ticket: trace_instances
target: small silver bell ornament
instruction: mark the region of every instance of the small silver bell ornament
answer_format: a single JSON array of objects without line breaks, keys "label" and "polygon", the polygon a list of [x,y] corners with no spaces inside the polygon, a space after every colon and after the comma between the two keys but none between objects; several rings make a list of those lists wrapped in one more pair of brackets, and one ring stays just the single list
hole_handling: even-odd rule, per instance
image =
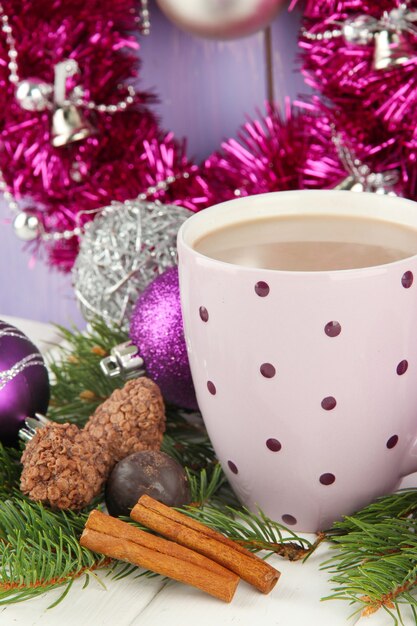
[{"label": "small silver bell ornament", "polygon": [[397,8],[384,12],[380,20],[367,15],[358,15],[347,19],[342,26],[342,35],[347,43],[359,46],[366,46],[373,42],[374,46],[373,69],[378,70],[384,70],[396,66],[402,65],[416,56],[410,35],[417,36],[417,30],[413,23],[417,20],[417,12],[410,10],[406,4],[402,4]]},{"label": "small silver bell ornament", "polygon": [[383,70],[393,66],[402,65],[415,56],[410,44],[404,33],[386,29],[375,33],[374,37],[375,41],[375,47],[373,63],[374,70]]},{"label": "small silver bell ornament", "polygon": [[67,78],[77,73],[79,69],[76,60],[70,59],[59,63],[55,67],[54,94],[54,104],[55,106],[52,118],[51,141],[54,147],[66,146],[70,143],[82,140],[96,133],[96,129],[87,121],[79,108],[67,98]]},{"label": "small silver bell ornament", "polygon": [[92,125],[85,117],[81,109],[71,100],[77,89],[76,87],[67,96],[67,79],[79,72],[78,63],[73,59],[67,59],[55,65],[54,70],[54,84],[49,84],[35,78],[31,78],[20,81],[17,85],[15,93],[16,100],[24,110],[39,112],[46,110],[52,110],[51,129],[51,142],[54,147],[66,146],[71,143],[85,139],[97,132]]},{"label": "small silver bell ornament", "polygon": [[57,107],[54,112],[52,118],[51,140],[53,147],[61,147],[73,142],[83,140],[96,133],[94,128],[85,118],[80,110],[73,103]]}]

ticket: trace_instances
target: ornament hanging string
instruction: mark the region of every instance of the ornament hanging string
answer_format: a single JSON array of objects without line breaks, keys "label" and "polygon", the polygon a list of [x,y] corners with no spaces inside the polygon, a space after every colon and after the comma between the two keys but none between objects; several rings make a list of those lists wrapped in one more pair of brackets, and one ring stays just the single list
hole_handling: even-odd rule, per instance
[{"label": "ornament hanging string", "polygon": [[264,44],[265,66],[266,90],[267,102],[272,104],[275,100],[274,70],[273,65],[272,33],[271,25],[268,25],[264,30]]}]

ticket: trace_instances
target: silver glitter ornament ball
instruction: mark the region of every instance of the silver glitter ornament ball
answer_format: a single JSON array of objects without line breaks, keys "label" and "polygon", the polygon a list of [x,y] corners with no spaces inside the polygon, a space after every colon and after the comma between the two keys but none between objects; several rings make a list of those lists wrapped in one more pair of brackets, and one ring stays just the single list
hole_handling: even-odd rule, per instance
[{"label": "silver glitter ornament ball", "polygon": [[139,295],[156,276],[177,263],[176,238],[179,227],[192,214],[189,210],[173,205],[135,200],[122,203],[116,202],[105,208],[85,228],[85,233],[81,239],[80,248],[73,270],[73,285],[84,317],[88,321],[98,316],[111,323],[119,324],[128,330],[130,314]]},{"label": "silver glitter ornament ball", "polygon": [[35,79],[27,79],[18,83],[15,94],[16,99],[22,108],[29,111],[42,111],[51,107],[49,99],[53,90],[53,86]]}]

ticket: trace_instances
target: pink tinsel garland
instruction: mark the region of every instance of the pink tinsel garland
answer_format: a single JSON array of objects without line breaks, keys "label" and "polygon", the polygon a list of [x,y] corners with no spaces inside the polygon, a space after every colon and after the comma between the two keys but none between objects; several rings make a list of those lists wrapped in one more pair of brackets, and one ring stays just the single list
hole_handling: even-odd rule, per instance
[{"label": "pink tinsel garland", "polygon": [[[39,216],[45,233],[69,230],[91,218],[87,212],[108,204],[113,200],[122,201],[136,196],[155,183],[185,171],[193,173],[189,179],[175,183],[166,197],[195,211],[206,202],[205,185],[185,156],[184,146],[159,128],[156,118],[146,106],[154,98],[145,92],[138,93],[134,104],[125,111],[114,114],[82,111],[98,132],[83,141],[56,148],[51,145],[51,113],[24,111],[14,97],[14,86],[10,83],[6,40],[0,31],[0,166],[10,189],[26,209],[33,211]],[[2,3],[13,30],[18,54],[19,79],[35,78],[49,83],[53,82],[55,64],[67,58],[74,58],[80,66],[80,76],[72,80],[84,88],[87,97],[98,103],[111,104],[121,100],[126,93],[126,85],[137,76],[139,44],[129,32],[137,28],[137,2],[132,0],[76,0],[68,3],[63,0],[22,0],[18,3],[11,0]],[[71,267],[78,249],[78,238],[46,244],[51,263],[67,270]]]},{"label": "pink tinsel garland", "polygon": [[[202,172],[209,185],[211,203],[228,200],[237,196],[300,188],[315,189],[333,188],[347,178],[349,173],[332,139],[337,134],[350,152],[374,173],[396,170],[400,176],[396,189],[397,193],[411,192],[409,183],[404,176],[406,155],[403,147],[399,146],[392,137],[382,138],[381,129],[370,110],[366,116],[361,112],[334,110],[324,105],[317,97],[310,100],[288,104],[283,115],[276,106],[267,105],[265,114],[245,123],[238,132],[237,139],[230,139],[222,144],[222,150],[215,153],[206,160]],[[401,177],[401,167],[404,171]]]},{"label": "pink tinsel garland", "polygon": [[[352,45],[342,37],[316,40],[301,35],[300,42],[303,53],[303,69],[308,83],[325,96],[287,105],[284,113],[271,103],[258,117],[243,124],[236,139],[229,139],[198,168],[187,159],[184,145],[162,131],[148,105],[154,98],[148,93],[138,92],[134,106],[122,113],[85,113],[98,132],[84,141],[55,149],[50,142],[50,112],[35,113],[23,110],[17,102],[9,79],[7,50],[4,38],[0,38],[1,166],[9,186],[25,207],[38,213],[46,233],[71,229],[93,218],[97,209],[113,201],[132,198],[168,176],[179,176],[175,183],[155,196],[163,201],[180,204],[194,211],[237,196],[300,188],[331,188],[342,182],[349,174],[334,141],[335,133],[354,156],[376,173],[394,170],[401,174],[395,191],[413,199],[417,197],[417,137],[416,126],[417,80],[415,76],[416,55],[403,65],[396,65],[383,71],[372,69],[374,41],[365,46]],[[134,0],[87,0],[65,3],[61,0],[22,0],[19,7],[11,0],[3,2],[15,34],[20,76],[52,82],[54,65],[66,58],[76,59],[82,71],[74,82],[83,86],[88,97],[105,104],[115,103],[123,94],[123,87],[138,75],[138,42],[127,32],[137,27]],[[377,18],[399,5],[392,0],[306,0],[303,26],[309,33],[321,33],[340,25],[348,18],[365,14]],[[74,238],[45,244],[51,264],[70,270],[78,249],[78,239]],[[417,36],[407,33],[407,44],[417,51]],[[191,173],[187,179],[180,176],[185,172]]]},{"label": "pink tinsel garland", "polygon": [[[410,139],[416,124],[417,86],[417,35],[405,29],[399,35],[401,42],[400,48],[401,54],[406,53],[409,59],[406,63],[398,64],[393,63],[385,69],[376,69],[373,65],[376,47],[376,41],[372,39],[366,46],[350,42],[343,36],[314,40],[301,36],[300,45],[303,55],[303,64],[302,68],[307,84],[324,95],[336,106],[349,109],[352,103],[361,103],[364,111],[371,109],[374,115],[387,130],[404,135],[404,140]],[[369,2],[339,2],[322,0],[321,2],[309,1],[305,9],[303,27],[312,35],[322,34],[335,28],[342,28],[348,19],[353,19],[360,15],[369,16],[381,20],[384,13],[397,9],[400,3],[395,1]],[[410,2],[407,8],[411,11],[417,8],[417,2]],[[396,51],[394,47],[392,53],[395,58]]]},{"label": "pink tinsel garland", "polygon": [[295,114],[289,102],[283,115],[276,106],[267,105],[266,115],[259,114],[259,118],[245,123],[238,132],[237,140],[231,139],[223,143],[220,150],[209,157],[203,165],[202,173],[209,185],[211,203],[223,201],[236,197],[273,191],[299,188],[301,183],[300,174],[300,166],[305,156],[305,130],[302,117]]}]

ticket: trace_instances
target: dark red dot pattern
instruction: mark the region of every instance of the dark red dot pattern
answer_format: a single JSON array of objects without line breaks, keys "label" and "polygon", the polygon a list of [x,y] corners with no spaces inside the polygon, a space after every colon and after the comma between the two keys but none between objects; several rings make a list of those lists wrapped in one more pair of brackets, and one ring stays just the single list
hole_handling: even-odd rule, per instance
[{"label": "dark red dot pattern", "polygon": [[336,321],[330,321],[325,325],[324,330],[326,335],[333,338],[334,337],[338,336],[341,332],[342,329],[340,323]]},{"label": "dark red dot pattern", "polygon": [[261,297],[265,297],[269,294],[270,290],[269,286],[266,282],[262,281],[258,281],[255,285],[255,291],[257,295]]},{"label": "dark red dot pattern", "polygon": [[217,392],[216,387],[212,381],[208,381],[207,384],[207,388],[211,395],[216,395]]},{"label": "dark red dot pattern", "polygon": [[272,378],[276,375],[276,370],[274,366],[270,363],[263,363],[260,367],[260,373],[266,378]]},{"label": "dark red dot pattern", "polygon": [[413,283],[413,273],[410,271],[406,271],[403,275],[401,281],[403,287],[407,289],[410,288]]},{"label": "dark red dot pattern", "polygon": [[320,476],[319,480],[322,485],[328,486],[334,483],[336,479],[335,475],[331,473],[325,473]]},{"label": "dark red dot pattern", "polygon": [[[324,332],[328,337],[333,338],[339,336],[342,330],[341,324],[337,320],[333,320],[326,323],[324,327]],[[267,362],[260,364],[259,371],[263,377],[269,379],[275,377],[276,373],[276,369],[273,364]],[[277,439],[272,437],[265,440],[265,445],[268,450],[275,453],[279,452],[282,448],[282,443]],[[255,285],[255,292],[260,297],[265,297],[269,295],[270,291],[269,285],[263,281],[258,281]],[[319,482],[324,486],[329,486],[335,483],[336,477],[332,472],[327,472],[319,475]],[[333,410],[337,404],[336,399],[332,396],[327,396],[321,400],[321,406],[324,410],[329,411]],[[406,289],[410,288],[413,283],[414,277],[412,271],[408,271],[403,274],[401,280],[402,286]],[[399,377],[407,372],[409,364],[407,360],[404,359],[396,365],[396,372]],[[397,446],[399,439],[398,435],[394,433],[386,442],[386,448],[390,450]],[[297,520],[292,514],[283,514],[282,519],[283,523],[290,526],[297,524]],[[209,319],[208,310],[203,306],[199,306],[199,314],[202,321],[206,323]],[[210,394],[216,395],[217,391],[215,384],[210,379],[207,383],[207,388]],[[238,468],[232,460],[228,460],[227,465],[229,469],[236,476],[239,472]]]},{"label": "dark red dot pattern", "polygon": [[336,406],[337,403],[335,398],[331,396],[327,397],[326,397],[321,401],[321,405],[324,410],[328,411],[333,410]]},{"label": "dark red dot pattern", "polygon": [[390,449],[394,448],[397,444],[399,440],[399,439],[398,435],[394,435],[390,437],[387,442],[386,445],[387,448]]},{"label": "dark red dot pattern", "polygon": [[397,366],[396,371],[399,376],[403,375],[407,370],[408,368],[408,361],[406,360],[402,360]]},{"label": "dark red dot pattern", "polygon": [[274,438],[270,438],[266,440],[266,445],[268,449],[274,452],[277,452],[281,450],[282,446],[279,440],[278,440]]},{"label": "dark red dot pattern", "polygon": [[207,310],[204,306],[200,306],[199,309],[199,313],[200,317],[203,322],[207,322],[209,318],[209,315]]}]

